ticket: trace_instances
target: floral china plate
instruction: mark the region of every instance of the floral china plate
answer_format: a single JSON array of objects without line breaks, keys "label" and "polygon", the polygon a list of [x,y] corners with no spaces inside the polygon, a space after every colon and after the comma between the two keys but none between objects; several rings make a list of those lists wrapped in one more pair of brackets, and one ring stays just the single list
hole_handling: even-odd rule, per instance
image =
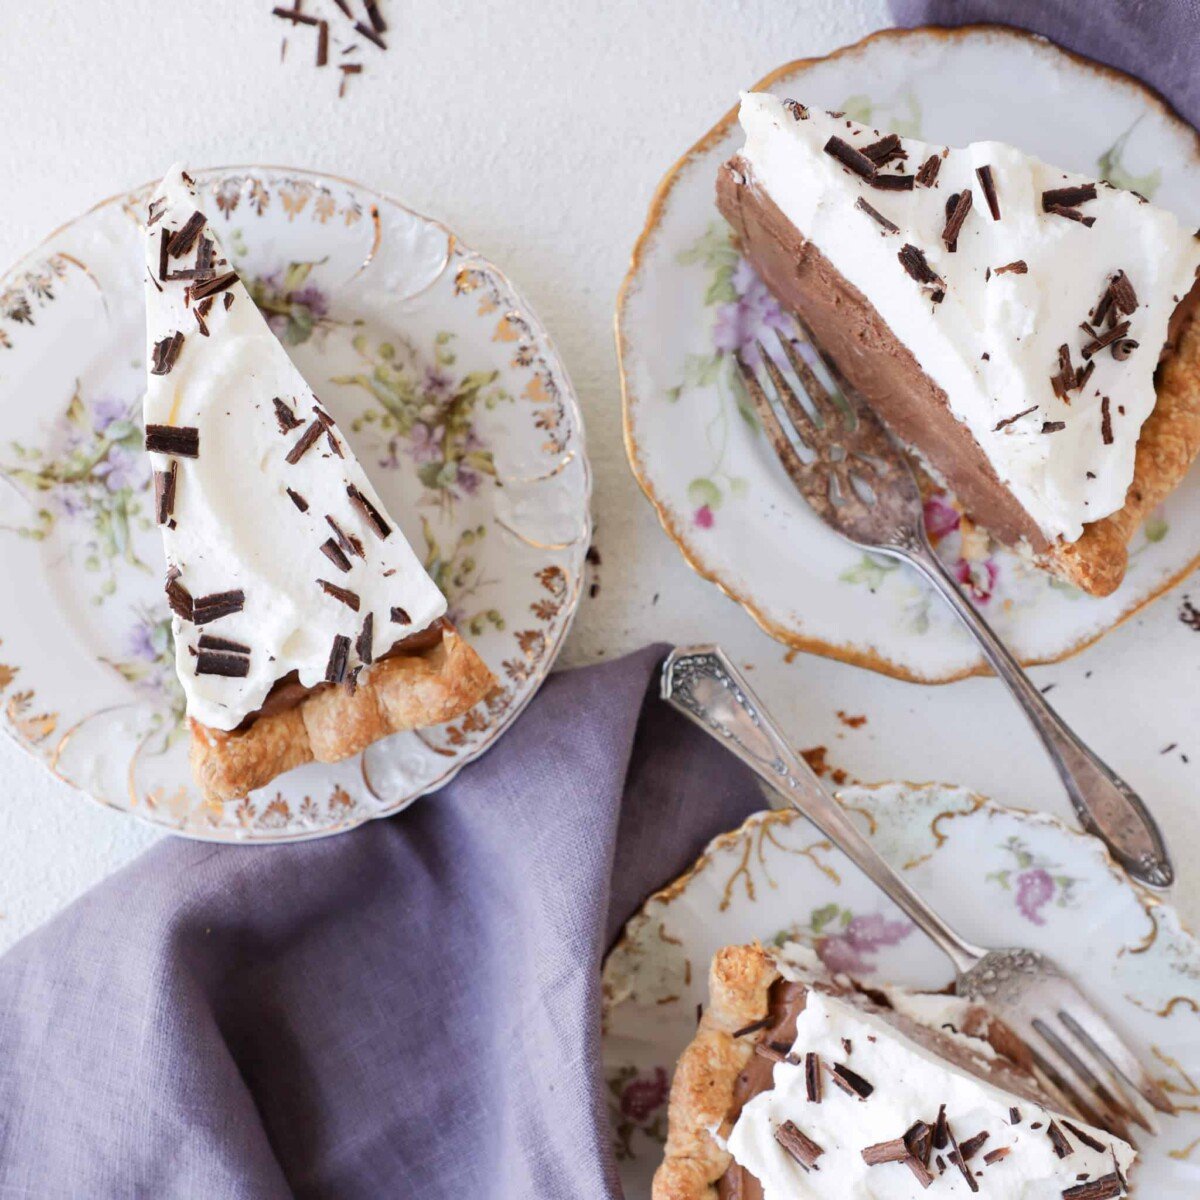
[{"label": "floral china plate", "polygon": [[[1159,1136],[1141,1138],[1135,1193],[1158,1200],[1191,1200],[1200,1188],[1200,948],[1171,908],[1133,886],[1108,857],[1101,843],[1044,815],[1001,808],[959,787],[891,783],[847,788],[838,793],[879,852],[969,939],[985,945],[1027,945],[1051,955],[1086,987],[1135,1047],[1181,1111],[1179,1117],[1162,1119]],[[800,815],[791,809],[754,814],[740,829],[716,838],[688,873],[650,898],[629,923],[605,962],[603,1063],[614,1147],[627,1200],[646,1200],[666,1132],[666,1103],[673,1066],[695,1031],[698,1005],[707,1003],[707,968],[717,948],[756,939],[767,945],[796,939],[813,947],[828,967],[864,980],[940,988],[952,980],[950,964],[914,926]]]},{"label": "floral china plate", "polygon": [[542,326],[506,278],[439,224],[355,183],[303,171],[239,167],[199,173],[206,208],[259,306],[341,427],[467,634],[501,681],[488,701],[451,725],[386,739],[344,764],[306,766],[237,803],[206,804],[191,782],[181,693],[174,672],[160,539],[152,521],[140,418],[145,358],[141,220],[150,189],[112,198],[62,229],[0,280],[0,546],[7,580],[0,592],[0,724],[59,777],[96,799],[186,835],[218,840],[284,841],[331,833],[392,812],[445,782],[495,740],[532,696],[556,657],[575,610],[589,535],[589,475],[578,408],[569,380]]},{"label": "floral china plate", "polygon": [[[785,324],[784,314],[736,251],[713,202],[717,169],[742,143],[735,112],[730,112],[674,165],[658,189],[618,302],[616,328],[622,375],[626,443],[631,466],[669,534],[692,567],[741,603],[771,635],[790,645],[915,681],[943,682],[985,670],[977,647],[911,571],[891,560],[864,554],[830,532],[803,506],[762,434],[733,367],[733,354]],[[1007,141],[1051,162],[1141,191],[1194,225],[1200,224],[1200,139],[1141,83],[1020,31],[978,25],[959,30],[885,31],[823,59],[791,62],[754,87],[830,108],[883,129],[954,145],[985,138]],[[1084,648],[1176,582],[1200,561],[1200,469],[1196,471],[1135,537],[1126,583],[1111,598],[1092,599],[1036,570],[970,528],[946,493],[928,492],[928,525],[939,552],[1006,641],[1025,662],[1055,661]]]}]

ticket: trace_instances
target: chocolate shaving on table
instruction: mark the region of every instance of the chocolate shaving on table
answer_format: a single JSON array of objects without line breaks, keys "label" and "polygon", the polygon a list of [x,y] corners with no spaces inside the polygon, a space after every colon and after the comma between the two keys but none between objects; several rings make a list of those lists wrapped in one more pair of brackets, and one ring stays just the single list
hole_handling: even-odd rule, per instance
[{"label": "chocolate shaving on table", "polygon": [[1000,207],[991,165],[985,165],[977,168],[975,172],[984,194],[992,220],[997,221],[1001,219]]},{"label": "chocolate shaving on table", "polygon": [[373,29],[378,33],[382,34],[387,31],[387,26],[375,0],[363,0],[363,6]]},{"label": "chocolate shaving on table", "polygon": [[792,99],[784,99],[783,104],[794,120],[801,121],[809,119],[809,110],[806,106]]},{"label": "chocolate shaving on table", "polygon": [[997,275],[1008,273],[1019,274],[1028,274],[1028,266],[1025,260],[1019,259],[1004,265],[994,268],[993,273]]},{"label": "chocolate shaving on table", "polygon": [[1043,211],[1052,212],[1060,208],[1076,208],[1081,204],[1096,199],[1097,191],[1094,184],[1088,184],[1046,190],[1041,193]]},{"label": "chocolate shaving on table", "polygon": [[385,540],[391,534],[391,527],[376,506],[353,484],[347,484],[347,493],[351,501],[379,536],[381,540]]},{"label": "chocolate shaving on table", "polygon": [[316,582],[326,594],[344,604],[356,612],[360,610],[360,598],[357,593],[319,578]]},{"label": "chocolate shaving on table", "polygon": [[147,424],[145,434],[145,449],[149,452],[155,452],[193,458],[198,457],[199,443],[199,432],[197,427]]},{"label": "chocolate shaving on table", "polygon": [[280,7],[276,7],[272,9],[273,15],[290,21],[294,24],[301,24],[314,26],[319,23],[318,18],[302,12],[297,8],[293,9],[287,9]]},{"label": "chocolate shaving on table", "polygon": [[191,291],[191,298],[193,303],[209,296],[217,294],[227,289],[237,282],[238,277],[236,271],[230,271],[222,275],[210,278],[195,284]]},{"label": "chocolate shaving on table", "polygon": [[972,1172],[962,1157],[961,1150],[950,1124],[946,1122],[946,1133],[953,1152],[948,1157],[950,1162],[957,1167],[967,1184],[970,1191],[976,1194],[979,1190],[979,1186]]},{"label": "chocolate shaving on table", "polygon": [[814,1103],[821,1103],[822,1097],[821,1061],[815,1052],[806,1052],[804,1064],[806,1095],[808,1101]]},{"label": "chocolate shaving on table", "polygon": [[861,1152],[862,1158],[867,1165],[874,1166],[903,1161],[910,1156],[910,1150],[903,1138],[897,1138],[865,1147]]},{"label": "chocolate shaving on table", "polygon": [[411,618],[404,608],[397,606],[393,606],[390,611],[390,618],[393,623],[405,625],[411,624]]},{"label": "chocolate shaving on table", "polygon": [[206,217],[202,212],[196,211],[172,237],[167,246],[167,253],[169,257],[181,257],[187,253],[195,242],[206,223]]},{"label": "chocolate shaving on table", "polygon": [[997,432],[1014,423],[1023,417],[1032,413],[1037,409],[1038,405],[1034,405],[1026,409],[998,421],[993,428],[993,432]]},{"label": "chocolate shaving on table", "polygon": [[343,683],[346,677],[350,647],[350,638],[340,634],[334,636],[325,674],[325,681],[332,683]]},{"label": "chocolate shaving on table", "polygon": [[325,432],[324,427],[319,420],[314,419],[308,425],[289,451],[284,460],[294,466]]},{"label": "chocolate shaving on table", "polygon": [[916,173],[915,178],[916,185],[928,188],[934,186],[940,170],[941,160],[939,155],[933,154],[923,163]]},{"label": "chocolate shaving on table", "polygon": [[155,343],[153,348],[152,355],[153,364],[151,374],[162,376],[170,372],[178,359],[184,344],[184,336],[181,332],[177,331]]},{"label": "chocolate shaving on table", "polygon": [[1072,1146],[1055,1121],[1051,1120],[1047,1127],[1046,1132],[1056,1155],[1059,1159],[1063,1159],[1074,1153]]},{"label": "chocolate shaving on table", "polygon": [[245,677],[249,675],[250,660],[248,655],[238,654],[203,649],[197,654],[195,670],[195,675],[209,675],[233,678]]},{"label": "chocolate shaving on table", "polygon": [[756,1032],[766,1027],[772,1023],[769,1015],[761,1019],[750,1023],[734,1031],[730,1036],[734,1039],[738,1039],[751,1033]]},{"label": "chocolate shaving on table", "polygon": [[876,174],[876,166],[866,155],[835,135],[830,137],[823,148],[824,152],[835,158],[851,171],[863,179],[872,180]]},{"label": "chocolate shaving on table", "polygon": [[957,238],[966,219],[972,208],[973,196],[970,189],[966,189],[953,198],[954,203],[941,236],[949,252],[955,252],[957,247]]},{"label": "chocolate shaving on table", "polygon": [[272,402],[280,432],[285,434],[298,427],[303,423],[283,398],[275,397]]},{"label": "chocolate shaving on table", "polygon": [[856,199],[855,207],[864,212],[882,227],[888,233],[899,233],[899,227],[886,218],[861,196]]},{"label": "chocolate shaving on table", "polygon": [[382,50],[387,50],[387,45],[383,38],[374,30],[361,22],[355,22],[354,29],[362,36]]},{"label": "chocolate shaving on table", "polygon": [[1108,1175],[1070,1187],[1062,1191],[1063,1200],[1116,1200],[1124,1194],[1125,1188],[1123,1179],[1119,1173],[1115,1172]]},{"label": "chocolate shaving on table", "polygon": [[194,308],[193,313],[196,319],[198,328],[201,335],[206,337],[210,335],[208,327],[205,319],[213,306],[214,301],[211,297],[202,301]]},{"label": "chocolate shaving on table", "polygon": [[1101,403],[1101,434],[1104,445],[1109,445],[1113,443],[1113,434],[1111,414],[1110,399],[1108,396],[1103,396]]},{"label": "chocolate shaving on table", "polygon": [[792,1121],[787,1120],[777,1127],[774,1133],[775,1140],[794,1160],[806,1170],[811,1169],[823,1152],[822,1148],[808,1137]]},{"label": "chocolate shaving on table", "polygon": [[215,636],[206,633],[199,636],[198,643],[199,648],[245,655],[248,656],[251,652],[251,648],[247,645],[228,639]]},{"label": "chocolate shaving on table", "polygon": [[191,621],[193,612],[193,601],[190,592],[180,581],[180,569],[176,566],[171,566],[167,573],[165,588],[165,592],[170,610],[184,620]]},{"label": "chocolate shaving on table", "polygon": [[235,589],[224,592],[193,598],[193,608],[192,619],[195,624],[202,625],[242,611],[244,607],[245,597],[243,589]]},{"label": "chocolate shaving on table", "polygon": [[373,612],[368,612],[365,618],[355,646],[356,651],[361,661],[366,664],[373,663]]},{"label": "chocolate shaving on table", "polygon": [[316,54],[316,65],[319,69],[328,63],[329,29],[327,21],[321,20],[318,25],[318,38]]},{"label": "chocolate shaving on table", "polygon": [[878,167],[886,164],[895,158],[904,156],[899,136],[893,133],[885,136],[874,142],[862,147],[860,151]]},{"label": "chocolate shaving on table", "polygon": [[178,473],[178,462],[173,458],[166,469],[154,471],[155,510],[157,524],[164,525],[171,519],[176,496]]},{"label": "chocolate shaving on table", "polygon": [[860,1075],[844,1065],[838,1064],[831,1067],[831,1073],[835,1084],[845,1092],[861,1100],[867,1099],[874,1090],[874,1086]]},{"label": "chocolate shaving on table", "polygon": [[910,243],[905,243],[897,256],[904,269],[915,281],[925,285],[944,284],[943,280],[930,266],[923,251]]},{"label": "chocolate shaving on table", "polygon": [[1012,1147],[1008,1146],[998,1147],[984,1154],[983,1159],[984,1163],[989,1166],[1008,1157],[1012,1151]]},{"label": "chocolate shaving on table", "polygon": [[1074,1123],[1063,1118],[1063,1124],[1080,1142],[1096,1152],[1103,1153],[1107,1152],[1110,1148]]},{"label": "chocolate shaving on table", "polygon": [[1041,428],[1041,433],[1048,434],[1058,432],[1065,429],[1066,425],[1064,421],[1044,421]]},{"label": "chocolate shaving on table", "polygon": [[327,514],[325,520],[332,530],[338,543],[347,554],[351,554],[365,560],[365,553],[362,541],[357,536],[344,532],[334,518]]},{"label": "chocolate shaving on table", "polygon": [[1110,327],[1082,348],[1081,353],[1085,359],[1091,358],[1096,352],[1124,338],[1130,327],[1130,322],[1126,320]]},{"label": "chocolate shaving on table", "polygon": [[344,572],[350,572],[352,564],[346,554],[333,538],[329,538],[321,545],[320,549],[333,564],[340,570]]}]

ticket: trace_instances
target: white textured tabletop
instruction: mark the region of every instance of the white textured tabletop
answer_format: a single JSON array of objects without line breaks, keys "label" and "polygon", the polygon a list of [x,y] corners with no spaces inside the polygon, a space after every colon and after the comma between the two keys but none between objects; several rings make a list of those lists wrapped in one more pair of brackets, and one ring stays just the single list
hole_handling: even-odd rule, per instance
[{"label": "white textured tabletop", "polygon": [[[748,668],[801,747],[826,746],[829,764],[861,779],[950,779],[1015,804],[1069,815],[1060,786],[1023,718],[993,679],[924,689],[809,656],[789,656],[732,603],[691,573],[662,531],[627,469],[621,438],[618,376],[611,327],[614,298],[655,185],[669,164],[730,105],[738,89],[787,59],[822,53],[888,23],[884,0],[757,0],[581,5],[560,0],[443,0],[438,4],[385,0],[390,50],[361,56],[367,67],[339,101],[333,72],[315,70],[309,39],[297,31],[281,64],[282,22],[271,16],[272,0],[113,0],[97,5],[45,0],[6,9],[0,52],[0,111],[5,115],[0,167],[0,263],[12,262],[57,226],[102,198],[157,175],[177,158],[201,165],[244,162],[308,166],[358,179],[444,220],[516,279],[555,336],[582,399],[596,474],[597,590],[585,599],[563,661],[576,665],[621,653],[650,640],[720,641]],[[1144,795],[1161,819],[1182,871],[1176,900],[1190,924],[1200,913],[1200,872],[1191,858],[1198,755],[1200,632],[1181,619],[1187,582],[1082,656],[1035,673],[1067,719]],[[86,802],[0,739],[0,948],[10,944],[156,840],[158,832]],[[838,712],[868,718],[852,726]]]}]

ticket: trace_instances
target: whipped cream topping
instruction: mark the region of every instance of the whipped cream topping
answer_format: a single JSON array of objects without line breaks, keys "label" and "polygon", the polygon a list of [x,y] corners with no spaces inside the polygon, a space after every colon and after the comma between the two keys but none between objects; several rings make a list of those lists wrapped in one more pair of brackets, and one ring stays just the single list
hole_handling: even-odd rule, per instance
[{"label": "whipped cream topping", "polygon": [[[872,304],[929,377],[945,392],[951,411],[968,428],[1003,482],[1049,539],[1077,540],[1086,524],[1122,508],[1131,479],[1138,435],[1155,402],[1153,375],[1175,308],[1191,287],[1200,258],[1200,245],[1171,213],[1106,184],[1050,166],[999,142],[977,142],[958,149],[899,138],[903,158],[892,157],[877,168],[877,179],[917,175],[915,187],[878,187],[824,149],[834,136],[857,152],[879,141],[882,133],[845,118],[757,92],[742,96],[740,119],[747,139],[742,153],[753,178],[790,221]],[[1095,336],[1082,329],[1114,275],[1122,271],[1133,288],[1137,307],[1112,319],[1130,324],[1115,355],[1111,343],[1083,356]],[[951,252],[944,238],[950,198],[970,191],[972,197]],[[1060,374],[1060,346],[1070,352],[1071,371],[1091,370],[1085,383],[1059,395],[1051,379]],[[1046,192],[1095,184],[1094,199],[1059,198],[1068,215],[1044,210]],[[937,281],[916,279],[898,257],[905,246],[914,246]],[[999,218],[994,217],[979,171],[989,167]],[[931,184],[917,172],[933,156],[939,165]],[[1101,336],[1111,328],[1103,319],[1093,329]],[[910,257],[911,271],[922,275],[921,264]]]},{"label": "whipped cream topping", "polygon": [[[797,1036],[791,1050],[799,1063],[779,1062],[773,1067],[773,1087],[747,1102],[726,1141],[729,1152],[762,1183],[765,1200],[911,1200],[926,1193],[904,1162],[868,1165],[862,1150],[900,1137],[918,1121],[934,1124],[940,1104],[959,1145],[985,1132],[988,1138],[967,1161],[984,1195],[995,1200],[1057,1200],[1083,1176],[1093,1179],[1128,1170],[1136,1154],[1127,1144],[1075,1120],[1070,1123],[1109,1150],[1098,1151],[1086,1144],[1054,1113],[996,1087],[916,1043],[880,1016],[813,989],[797,1022]],[[972,1194],[965,1179],[949,1158],[952,1146],[931,1154],[930,1167],[935,1179],[929,1194],[960,1196]],[[788,1121],[822,1150],[814,1169],[806,1171],[778,1142],[775,1131]],[[869,1096],[861,1100],[834,1085],[829,1072],[836,1065],[847,1067],[872,1086]],[[821,1101],[808,1101],[804,1060],[807,1052],[819,1055],[824,1071]],[[1048,1132],[1051,1120],[1068,1141],[1071,1152],[1059,1159]],[[937,1021],[960,1012],[956,1005],[931,1005],[924,1015]],[[810,983],[814,973],[778,963],[784,977]],[[973,1049],[985,1054],[991,1049],[979,1039],[969,1039]],[[939,1172],[936,1159],[940,1153],[945,1169]],[[1012,1108],[1018,1109],[1019,1121],[1012,1123]]]},{"label": "whipped cream topping", "polygon": [[151,202],[146,235],[147,379],[144,412],[168,573],[178,675],[186,695],[188,715],[213,729],[230,730],[261,706],[274,683],[294,671],[304,686],[350,680],[358,669],[443,615],[447,604],[382,503],[348,444],[286,353],[229,264],[212,226],[204,218],[190,180],[178,166],[168,173]]}]

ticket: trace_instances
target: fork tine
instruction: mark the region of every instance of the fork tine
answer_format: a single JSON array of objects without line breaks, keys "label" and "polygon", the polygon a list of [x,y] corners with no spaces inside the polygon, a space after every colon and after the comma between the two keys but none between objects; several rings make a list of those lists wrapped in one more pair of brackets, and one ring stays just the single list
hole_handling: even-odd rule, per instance
[{"label": "fork tine", "polygon": [[1073,1074],[1099,1101],[1108,1114],[1123,1120],[1128,1118],[1148,1132],[1155,1133],[1154,1129],[1136,1107],[1127,1105],[1113,1091],[1104,1078],[1108,1069],[1095,1061],[1090,1061],[1088,1052],[1082,1053],[1073,1047],[1049,1024],[1036,1018],[1032,1024],[1044,1041],[1052,1047],[1059,1059],[1066,1063]]},{"label": "fork tine", "polygon": [[1154,1080],[1126,1045],[1097,1013],[1085,1003],[1068,1010],[1064,1008],[1059,1015],[1065,1026],[1116,1074],[1138,1093],[1156,1110],[1167,1115],[1175,1115],[1177,1109],[1165,1092]]},{"label": "fork tine", "polygon": [[736,366],[745,385],[756,413],[774,451],[794,484],[802,490],[807,474],[807,468],[785,431],[756,374],[739,353],[734,355]]},{"label": "fork tine", "polygon": [[1039,1081],[1045,1088],[1048,1083],[1048,1093],[1064,1114],[1073,1112],[1078,1114],[1085,1122],[1125,1141],[1136,1149],[1137,1145],[1126,1123],[1114,1114],[1103,1114],[1093,1107],[1055,1065],[1051,1057],[1037,1049],[1031,1042],[1027,1042],[1037,1070]]},{"label": "fork tine", "polygon": [[[810,392],[806,392],[816,415],[816,419],[803,405],[774,360],[760,341],[756,343],[765,368],[794,428],[803,436],[803,430],[811,424],[823,429],[825,417]],[[805,382],[801,379],[802,387]]]},{"label": "fork tine", "polygon": [[795,342],[781,331],[777,331],[777,336],[786,356],[815,410],[823,422],[835,418],[842,419],[844,412],[810,366],[800,354]]}]

